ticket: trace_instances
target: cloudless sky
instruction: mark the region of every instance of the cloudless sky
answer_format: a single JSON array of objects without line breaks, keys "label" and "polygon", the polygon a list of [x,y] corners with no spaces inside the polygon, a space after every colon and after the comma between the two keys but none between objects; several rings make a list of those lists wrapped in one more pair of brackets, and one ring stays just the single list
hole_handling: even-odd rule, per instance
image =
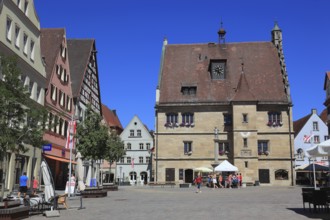
[{"label": "cloudless sky", "polygon": [[162,0],[59,0],[53,1],[35,0],[35,6],[42,28],[66,28],[67,38],[95,38],[98,52],[97,57],[102,103],[115,110],[124,128],[136,114],[150,129],[154,130],[155,114],[155,94],[160,66],[161,53],[164,36],[168,38],[168,44],[205,43],[218,41],[218,32],[221,19],[226,32],[226,42],[270,41],[274,21],[278,21],[283,34],[283,45],[293,102],[293,119],[296,120],[310,113],[312,108],[317,108],[319,115],[324,108],[325,94],[324,88],[325,71],[330,71],[330,0],[248,0]]}]

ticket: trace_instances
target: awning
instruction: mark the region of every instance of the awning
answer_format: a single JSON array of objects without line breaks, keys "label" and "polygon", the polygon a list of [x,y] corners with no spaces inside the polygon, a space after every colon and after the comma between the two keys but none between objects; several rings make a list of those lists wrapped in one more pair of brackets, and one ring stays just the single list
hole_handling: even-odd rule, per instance
[{"label": "awning", "polygon": [[[60,161],[61,162],[70,163],[70,160],[68,159],[54,156],[45,154],[43,154],[44,157],[54,160]],[[78,164],[74,161],[72,161],[72,164]]]}]

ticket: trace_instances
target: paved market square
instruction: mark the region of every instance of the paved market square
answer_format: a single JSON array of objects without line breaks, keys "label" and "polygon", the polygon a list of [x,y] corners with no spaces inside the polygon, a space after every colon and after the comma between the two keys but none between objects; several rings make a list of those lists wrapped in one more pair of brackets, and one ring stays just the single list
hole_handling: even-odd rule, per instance
[{"label": "paved market square", "polygon": [[[61,207],[59,217],[52,219],[68,219],[75,220],[92,219],[97,220],[102,219],[125,220],[133,219],[136,220],[142,219],[163,220],[176,219],[185,220],[200,219],[198,220],[215,219],[237,220],[240,219],[265,219],[269,220],[288,219],[292,220],[299,219],[330,219],[330,213],[325,212],[311,213],[307,210],[303,210],[301,191],[301,187],[280,187],[254,186],[238,189],[213,189],[202,187],[202,193],[195,193],[196,189],[193,187],[189,188],[169,187],[129,186],[120,186],[118,191],[109,191],[107,197],[99,198],[83,198],[83,205],[84,209],[78,210],[80,203],[79,197],[71,197],[68,201],[70,207],[67,211]],[[31,216],[30,219],[46,219],[46,217],[41,215]]]}]

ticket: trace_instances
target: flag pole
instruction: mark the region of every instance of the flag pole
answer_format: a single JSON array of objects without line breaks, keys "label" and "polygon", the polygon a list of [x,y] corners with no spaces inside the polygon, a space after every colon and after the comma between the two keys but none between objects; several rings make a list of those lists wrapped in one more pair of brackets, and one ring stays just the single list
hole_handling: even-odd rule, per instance
[{"label": "flag pole", "polygon": [[[71,191],[71,177],[72,169],[71,171],[72,163],[72,146],[70,144],[70,141],[69,143],[70,154],[69,169],[69,173],[68,184],[69,182],[68,186],[69,184],[68,189],[68,197],[70,197]],[[71,141],[71,129],[74,130],[72,129],[73,123],[73,115],[72,113],[71,122],[69,128],[69,136],[70,140],[68,140]]]}]

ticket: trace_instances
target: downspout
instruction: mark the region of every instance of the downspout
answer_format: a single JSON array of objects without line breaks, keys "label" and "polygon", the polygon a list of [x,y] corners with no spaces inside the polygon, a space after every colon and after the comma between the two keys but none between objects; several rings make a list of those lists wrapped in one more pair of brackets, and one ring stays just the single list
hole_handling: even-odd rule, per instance
[{"label": "downspout", "polygon": [[155,113],[157,114],[155,115],[156,121],[156,136],[155,134],[156,140],[156,156],[155,160],[156,164],[155,171],[155,181],[158,182],[158,112],[157,109]]},{"label": "downspout", "polygon": [[289,136],[290,152],[290,157],[291,173],[291,185],[294,186],[294,182],[293,167],[293,161],[292,146],[291,131],[291,120],[290,107],[292,106],[291,103],[288,107],[287,113],[288,115],[289,132]]}]

